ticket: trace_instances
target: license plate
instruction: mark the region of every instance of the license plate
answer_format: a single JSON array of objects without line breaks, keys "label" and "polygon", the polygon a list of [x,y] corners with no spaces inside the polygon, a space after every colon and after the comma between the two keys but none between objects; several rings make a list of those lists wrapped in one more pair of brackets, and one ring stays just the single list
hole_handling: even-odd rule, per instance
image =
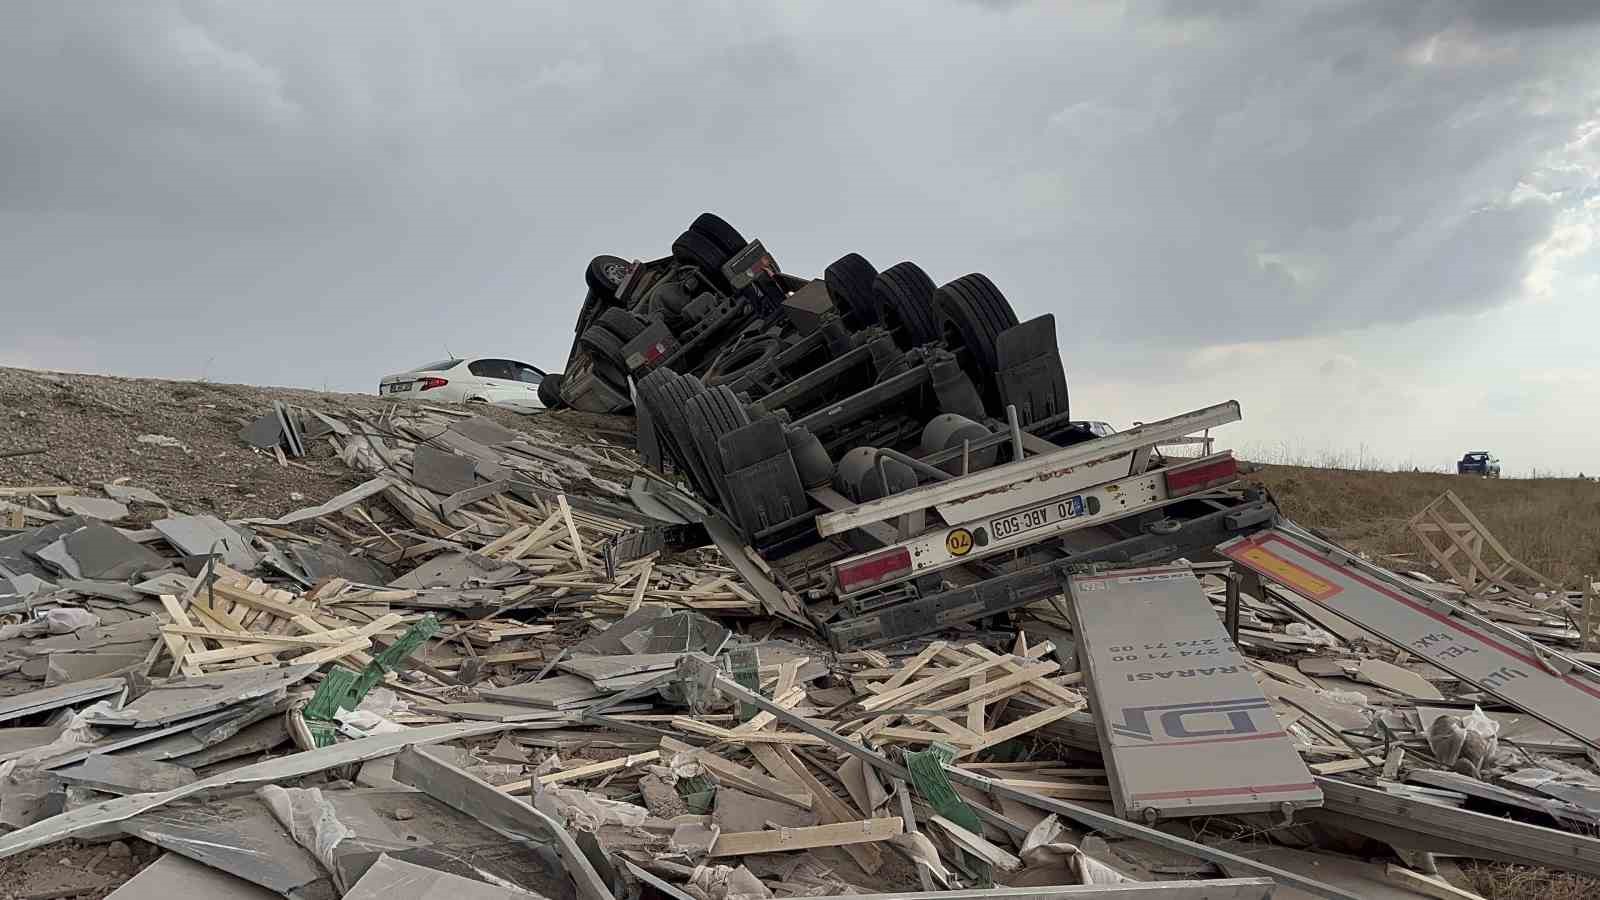
[{"label": "license plate", "polygon": [[1076,495],[1065,499],[1052,502],[1019,512],[994,518],[989,523],[990,533],[995,541],[1001,541],[1069,519],[1081,516],[1086,511],[1082,495]]},{"label": "license plate", "polygon": [[388,393],[395,393],[412,390],[413,382],[401,382],[388,385]]}]

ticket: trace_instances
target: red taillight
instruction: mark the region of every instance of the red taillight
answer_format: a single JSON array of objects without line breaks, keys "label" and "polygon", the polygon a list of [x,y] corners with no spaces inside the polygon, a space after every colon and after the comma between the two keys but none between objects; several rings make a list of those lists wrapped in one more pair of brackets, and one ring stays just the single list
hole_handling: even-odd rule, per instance
[{"label": "red taillight", "polygon": [[1238,477],[1237,461],[1229,454],[1219,458],[1210,458],[1170,469],[1165,474],[1168,497],[1176,497],[1234,481]]},{"label": "red taillight", "polygon": [[420,380],[420,390],[423,391],[443,387],[449,383],[446,379],[435,377],[426,377]]},{"label": "red taillight", "polygon": [[909,548],[895,548],[869,556],[837,565],[834,572],[839,591],[847,594],[870,588],[910,573],[913,568]]}]

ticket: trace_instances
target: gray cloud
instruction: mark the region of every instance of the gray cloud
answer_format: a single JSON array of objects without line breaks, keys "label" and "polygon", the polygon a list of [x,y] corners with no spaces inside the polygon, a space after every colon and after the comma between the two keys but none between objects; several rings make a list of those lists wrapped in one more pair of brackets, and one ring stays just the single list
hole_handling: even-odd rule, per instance
[{"label": "gray cloud", "polygon": [[364,388],[383,372],[450,349],[508,353],[557,367],[568,345],[584,262],[598,252],[658,256],[693,214],[713,208],[768,242],[788,269],[812,274],[849,249],[882,264],[915,258],[939,279],[987,270],[1025,314],[1055,311],[1066,339],[1097,366],[1127,364],[1107,348],[1121,342],[1200,344],[1303,336],[1492,308],[1515,298],[1536,248],[1596,190],[1594,148],[1574,141],[1598,87],[1588,4],[1170,2],[1163,5],[964,2],[922,11],[910,28],[904,12],[844,2],[798,7],[711,3],[673,11],[649,6],[479,4],[468,13],[420,0],[345,3],[32,2],[0,7],[0,80],[29,88],[0,96],[0,265],[8,274],[1,353],[32,359],[45,347],[74,366],[192,376],[213,356],[212,377]]}]

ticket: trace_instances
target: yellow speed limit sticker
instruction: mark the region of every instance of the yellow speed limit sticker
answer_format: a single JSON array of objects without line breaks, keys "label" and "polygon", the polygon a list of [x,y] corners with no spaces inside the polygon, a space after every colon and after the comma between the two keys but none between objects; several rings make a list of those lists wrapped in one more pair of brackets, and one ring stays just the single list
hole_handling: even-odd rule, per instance
[{"label": "yellow speed limit sticker", "polygon": [[945,542],[947,551],[953,556],[959,557],[967,555],[971,550],[974,544],[973,534],[970,530],[963,528],[957,528],[947,534]]}]

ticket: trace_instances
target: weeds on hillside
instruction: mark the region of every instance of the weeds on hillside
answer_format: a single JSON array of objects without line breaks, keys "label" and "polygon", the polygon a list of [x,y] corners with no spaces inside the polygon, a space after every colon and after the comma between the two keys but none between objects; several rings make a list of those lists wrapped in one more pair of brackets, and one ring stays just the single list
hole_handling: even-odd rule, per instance
[{"label": "weeds on hillside", "polygon": [[1579,586],[1582,576],[1600,574],[1600,483],[1576,479],[1487,479],[1430,473],[1334,470],[1306,467],[1268,466],[1248,477],[1267,486],[1287,516],[1370,554],[1405,554],[1414,567],[1427,570],[1432,564],[1405,526],[1409,518],[1446,490],[1454,490],[1515,557],[1567,587]]}]

